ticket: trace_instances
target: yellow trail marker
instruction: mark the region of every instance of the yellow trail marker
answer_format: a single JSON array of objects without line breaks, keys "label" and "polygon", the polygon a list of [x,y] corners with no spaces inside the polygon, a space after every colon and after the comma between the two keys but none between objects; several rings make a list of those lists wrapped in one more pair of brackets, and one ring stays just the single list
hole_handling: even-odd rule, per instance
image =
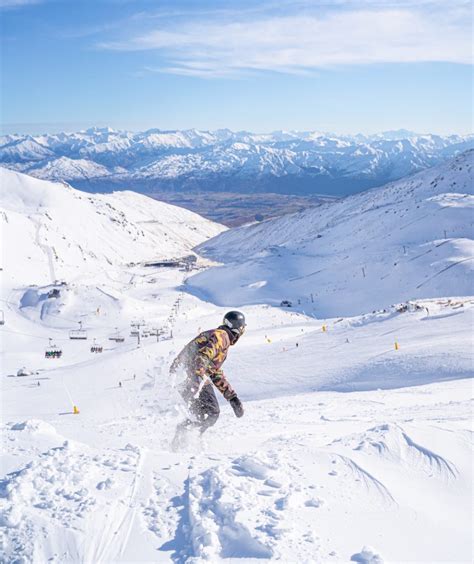
[{"label": "yellow trail marker", "polygon": [[399,350],[399,345],[397,341],[395,341],[394,346],[395,350]]},{"label": "yellow trail marker", "polygon": [[75,404],[73,407],[73,414],[79,414],[80,412],[77,406]]}]

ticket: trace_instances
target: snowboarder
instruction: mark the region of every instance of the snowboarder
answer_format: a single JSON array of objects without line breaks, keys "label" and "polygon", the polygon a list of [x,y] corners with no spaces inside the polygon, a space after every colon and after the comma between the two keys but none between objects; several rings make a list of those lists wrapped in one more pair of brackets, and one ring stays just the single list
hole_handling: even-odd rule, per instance
[{"label": "snowboarder", "polygon": [[174,360],[170,369],[171,375],[182,369],[185,374],[185,380],[179,391],[186,403],[190,414],[194,419],[189,418],[179,425],[173,443],[179,442],[179,436],[184,430],[197,427],[201,434],[216,423],[220,412],[218,401],[214,392],[213,385],[218,389],[229,402],[237,417],[242,417],[244,413],[243,406],[236,393],[226,378],[221,367],[226,358],[230,346],[235,345],[244,332],[246,327],[244,314],[237,311],[230,311],[224,317],[222,325],[215,329],[202,332],[197,337],[187,344]]}]

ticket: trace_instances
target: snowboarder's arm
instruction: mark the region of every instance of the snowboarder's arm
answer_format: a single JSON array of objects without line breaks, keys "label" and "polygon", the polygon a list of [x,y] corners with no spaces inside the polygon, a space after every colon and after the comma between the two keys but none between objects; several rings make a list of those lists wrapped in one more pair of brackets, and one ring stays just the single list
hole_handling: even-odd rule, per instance
[{"label": "snowboarder's arm", "polygon": [[237,395],[235,391],[230,384],[224,374],[221,370],[209,375],[213,383],[217,388],[223,395],[225,399],[229,401],[236,397]]}]

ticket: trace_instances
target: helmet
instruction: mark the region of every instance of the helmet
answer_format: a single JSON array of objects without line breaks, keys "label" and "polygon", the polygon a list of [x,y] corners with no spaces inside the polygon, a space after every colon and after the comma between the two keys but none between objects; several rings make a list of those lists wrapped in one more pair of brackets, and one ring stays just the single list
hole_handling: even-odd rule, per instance
[{"label": "helmet", "polygon": [[245,318],[244,314],[238,311],[229,311],[224,317],[223,321],[223,325],[227,327],[234,333],[239,336],[240,336],[244,333],[246,325]]}]

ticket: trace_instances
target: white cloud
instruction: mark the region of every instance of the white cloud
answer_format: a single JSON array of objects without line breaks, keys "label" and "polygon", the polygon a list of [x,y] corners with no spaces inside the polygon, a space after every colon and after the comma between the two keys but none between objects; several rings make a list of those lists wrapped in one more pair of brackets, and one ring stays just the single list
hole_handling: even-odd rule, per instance
[{"label": "white cloud", "polygon": [[250,72],[274,71],[288,73],[309,73],[321,68],[355,64],[432,62],[471,63],[471,30],[470,3],[463,0],[426,0],[410,1],[336,0],[332,2],[296,2],[278,4],[280,8],[276,14],[273,4],[267,11],[220,11],[213,13],[187,15],[181,14],[175,18],[160,18],[159,14],[150,16],[151,25],[126,37],[102,43],[101,48],[127,51],[156,50],[163,62],[155,71],[205,77],[237,75]]},{"label": "white cloud", "polygon": [[41,0],[0,0],[0,8],[11,8],[34,4],[41,2]]}]

